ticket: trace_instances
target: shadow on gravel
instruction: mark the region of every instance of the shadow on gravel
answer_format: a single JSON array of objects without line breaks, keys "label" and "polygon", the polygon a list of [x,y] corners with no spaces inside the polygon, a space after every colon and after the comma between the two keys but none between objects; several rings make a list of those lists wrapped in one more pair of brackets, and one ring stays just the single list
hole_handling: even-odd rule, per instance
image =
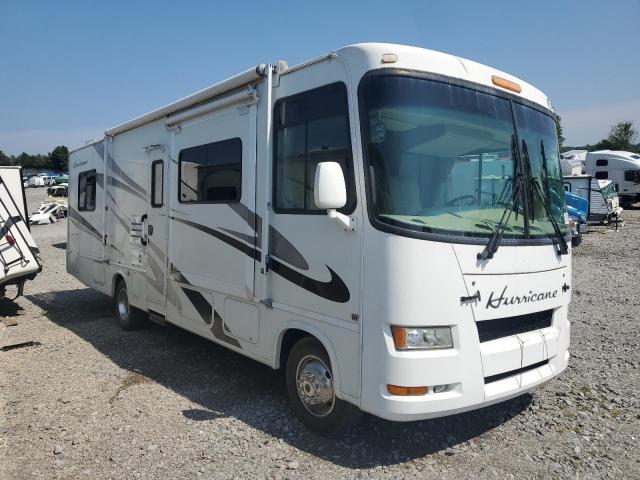
[{"label": "shadow on gravel", "polygon": [[66,242],[53,243],[51,246],[58,249],[66,250],[67,248],[67,242],[65,241]]},{"label": "shadow on gravel", "polygon": [[7,291],[7,298],[0,298],[0,316],[4,316],[9,317],[17,316],[23,308],[11,299],[15,294],[13,290],[9,291],[9,288]]},{"label": "shadow on gravel", "polygon": [[[161,327],[151,323],[147,329],[131,332],[121,331],[111,315],[112,306],[111,299],[89,288],[32,295],[26,295],[28,299],[46,311],[49,319],[89,342],[119,366],[170,389],[194,403],[196,408],[174,413],[194,421],[215,423],[218,418],[232,416],[295,447],[344,467],[361,468],[395,464],[437,452],[479,436],[514,417],[529,407],[533,396],[527,395],[481,410],[428,421],[405,423],[393,423],[365,414],[362,423],[340,438],[327,439],[309,432],[293,416],[287,405],[286,391],[282,374],[200,337],[172,326]],[[115,400],[122,386],[114,384]]]}]

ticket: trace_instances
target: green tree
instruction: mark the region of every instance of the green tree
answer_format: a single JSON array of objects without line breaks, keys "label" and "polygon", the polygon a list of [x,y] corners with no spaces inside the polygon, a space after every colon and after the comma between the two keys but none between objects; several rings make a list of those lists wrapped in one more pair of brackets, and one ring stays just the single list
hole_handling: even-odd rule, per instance
[{"label": "green tree", "polygon": [[561,123],[561,117],[556,112],[555,115],[555,119],[557,132],[559,147],[562,148],[565,138],[563,135],[563,131]]},{"label": "green tree", "polygon": [[4,152],[0,150],[0,165],[4,165],[3,166],[12,164],[11,159],[11,158],[7,156]]},{"label": "green tree", "polygon": [[622,121],[613,125],[606,140],[610,145],[609,149],[618,150],[629,150],[638,133],[633,126],[633,121]]},{"label": "green tree", "polygon": [[57,146],[49,155],[49,163],[51,168],[55,171],[65,171],[68,169],[69,149],[65,146]]}]

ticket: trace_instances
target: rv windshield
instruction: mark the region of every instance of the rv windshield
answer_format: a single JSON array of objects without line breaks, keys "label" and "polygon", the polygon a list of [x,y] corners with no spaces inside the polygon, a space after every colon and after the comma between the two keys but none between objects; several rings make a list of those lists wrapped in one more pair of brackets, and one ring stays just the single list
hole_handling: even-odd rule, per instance
[{"label": "rv windshield", "polygon": [[[547,211],[551,212],[564,235],[565,230],[564,215],[566,211],[555,124],[551,117],[532,108],[513,102],[495,95],[447,83],[397,74],[374,74],[364,79],[361,89],[364,141],[367,155],[369,188],[372,218],[381,224],[403,230],[470,237],[490,237],[506,209],[512,209],[503,237],[507,239],[550,237],[555,233]],[[524,176],[523,188],[513,190],[519,173]],[[540,183],[542,195],[532,185],[533,179]]]}]

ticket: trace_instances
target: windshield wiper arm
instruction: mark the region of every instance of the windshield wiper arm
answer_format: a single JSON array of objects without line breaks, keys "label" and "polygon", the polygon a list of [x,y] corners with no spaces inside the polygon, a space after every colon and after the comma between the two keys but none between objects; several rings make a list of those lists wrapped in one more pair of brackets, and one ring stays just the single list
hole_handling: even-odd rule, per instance
[{"label": "windshield wiper arm", "polygon": [[498,249],[509,220],[512,213],[517,210],[520,196],[520,190],[524,182],[524,177],[522,174],[518,173],[514,183],[511,202],[504,209],[500,221],[493,231],[493,232],[483,251],[477,254],[477,260],[484,260],[491,259]]},{"label": "windshield wiper arm", "polygon": [[538,196],[543,206],[547,216],[551,223],[553,227],[555,236],[558,241],[559,245],[559,255],[564,255],[568,254],[568,245],[564,237],[554,216],[553,216],[547,203],[545,200],[543,192],[539,182],[536,178],[531,178],[533,190]]}]

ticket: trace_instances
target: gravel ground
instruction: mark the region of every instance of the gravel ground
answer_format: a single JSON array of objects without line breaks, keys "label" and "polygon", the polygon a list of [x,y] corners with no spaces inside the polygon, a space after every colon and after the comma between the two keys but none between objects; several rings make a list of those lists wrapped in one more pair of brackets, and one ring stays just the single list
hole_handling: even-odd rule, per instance
[{"label": "gravel ground", "polygon": [[[308,433],[289,411],[282,374],[177,328],[154,326],[135,332],[120,331],[111,315],[111,300],[89,289],[65,273],[66,221],[32,229],[46,263],[44,271],[25,287],[25,296],[14,302],[0,301],[0,315],[17,320],[18,326],[0,326],[0,346],[31,339],[40,345],[0,353],[0,479],[53,478],[357,478],[640,478],[639,428],[640,424],[639,326],[640,306],[638,283],[640,268],[640,210],[625,211],[626,226],[617,232],[594,228],[574,251],[571,362],[563,375],[530,395],[478,411],[430,421],[398,425],[366,415],[362,423],[342,438],[330,440]],[[28,199],[32,209],[44,195],[44,189],[28,189]]]}]

